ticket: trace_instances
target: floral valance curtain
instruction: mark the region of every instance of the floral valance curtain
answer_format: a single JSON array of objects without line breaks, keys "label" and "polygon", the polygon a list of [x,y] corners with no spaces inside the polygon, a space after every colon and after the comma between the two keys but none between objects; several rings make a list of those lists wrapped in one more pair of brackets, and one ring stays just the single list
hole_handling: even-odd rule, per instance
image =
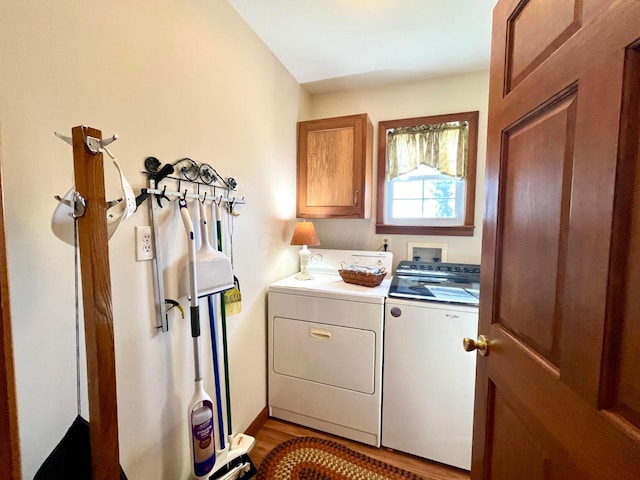
[{"label": "floral valance curtain", "polygon": [[443,174],[462,179],[466,178],[466,162],[468,147],[468,122],[462,121],[400,128],[396,128],[387,132],[387,181],[417,169],[421,164],[438,169]]}]

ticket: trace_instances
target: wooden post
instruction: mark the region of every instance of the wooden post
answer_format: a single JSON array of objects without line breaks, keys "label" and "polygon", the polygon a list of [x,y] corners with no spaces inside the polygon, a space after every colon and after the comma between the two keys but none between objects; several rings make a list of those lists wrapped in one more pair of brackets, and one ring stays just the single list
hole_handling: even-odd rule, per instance
[{"label": "wooden post", "polygon": [[86,201],[86,208],[83,216],[78,219],[78,229],[82,284],[90,422],[90,432],[93,480],[116,480],[120,478],[115,363],[112,305],[106,214],[107,209],[105,196],[103,162],[103,153],[93,153],[86,144],[87,136],[102,140],[101,131],[86,127],[79,126],[72,129],[75,182],[75,189]]}]

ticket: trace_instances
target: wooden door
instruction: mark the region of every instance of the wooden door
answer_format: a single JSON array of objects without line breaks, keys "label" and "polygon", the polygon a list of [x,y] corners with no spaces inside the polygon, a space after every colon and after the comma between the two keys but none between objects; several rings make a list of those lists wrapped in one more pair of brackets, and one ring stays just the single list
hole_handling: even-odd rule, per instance
[{"label": "wooden door", "polygon": [[489,355],[478,358],[472,473],[472,480],[595,479],[637,480],[640,476],[640,228],[640,139],[640,3],[636,0],[500,0],[494,11],[490,91],[487,173],[479,332],[490,339]]}]

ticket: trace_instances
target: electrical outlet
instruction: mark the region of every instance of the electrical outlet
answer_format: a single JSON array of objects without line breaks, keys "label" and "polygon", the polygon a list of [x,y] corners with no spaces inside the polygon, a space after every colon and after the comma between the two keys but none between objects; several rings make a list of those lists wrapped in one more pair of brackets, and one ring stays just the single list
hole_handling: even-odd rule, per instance
[{"label": "electrical outlet", "polygon": [[152,234],[151,226],[135,226],[136,238],[136,260],[141,261],[153,259],[153,255]]}]

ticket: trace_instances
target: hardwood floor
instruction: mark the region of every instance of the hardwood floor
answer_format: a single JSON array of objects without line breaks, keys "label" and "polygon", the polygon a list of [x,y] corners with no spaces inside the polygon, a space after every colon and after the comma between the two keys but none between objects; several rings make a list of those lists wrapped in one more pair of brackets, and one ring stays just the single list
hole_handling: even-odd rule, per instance
[{"label": "hardwood floor", "polygon": [[385,448],[377,448],[300,426],[269,417],[255,434],[256,443],[249,455],[257,468],[269,452],[277,445],[291,438],[303,436],[312,436],[332,440],[342,444],[349,448],[384,462],[415,473],[428,480],[469,480],[469,472],[426,460],[410,455],[392,451]]}]

